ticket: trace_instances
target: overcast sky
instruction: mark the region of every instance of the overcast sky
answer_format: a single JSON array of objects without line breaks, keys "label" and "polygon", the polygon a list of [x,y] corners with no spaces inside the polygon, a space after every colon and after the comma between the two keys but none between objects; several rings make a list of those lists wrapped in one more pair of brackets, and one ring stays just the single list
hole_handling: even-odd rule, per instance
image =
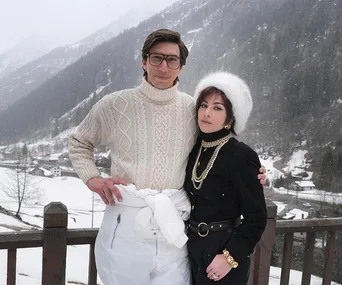
[{"label": "overcast sky", "polygon": [[54,35],[55,39],[64,44],[72,43],[83,38],[108,24],[134,7],[141,7],[143,10],[143,5],[152,5],[158,3],[158,6],[171,4],[177,0],[77,0],[0,0],[0,54],[12,47],[23,39],[33,35],[39,36]]}]

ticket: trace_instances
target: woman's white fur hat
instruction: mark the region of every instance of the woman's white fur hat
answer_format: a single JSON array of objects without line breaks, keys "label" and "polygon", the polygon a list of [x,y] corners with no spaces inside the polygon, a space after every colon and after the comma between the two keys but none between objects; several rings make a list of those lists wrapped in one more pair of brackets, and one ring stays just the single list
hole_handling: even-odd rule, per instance
[{"label": "woman's white fur hat", "polygon": [[234,129],[238,136],[245,128],[248,119],[252,109],[253,104],[251,94],[249,89],[246,83],[242,79],[235,75],[230,73],[224,72],[215,72],[204,77],[198,84],[195,90],[194,99],[196,102],[201,92],[201,91],[209,87],[215,87],[220,90],[223,91],[232,104],[233,114],[235,118],[235,122]]}]

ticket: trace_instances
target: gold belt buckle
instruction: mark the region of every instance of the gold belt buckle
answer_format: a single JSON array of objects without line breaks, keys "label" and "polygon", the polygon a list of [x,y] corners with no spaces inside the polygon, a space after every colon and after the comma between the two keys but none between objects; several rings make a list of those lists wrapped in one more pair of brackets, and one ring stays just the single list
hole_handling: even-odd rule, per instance
[{"label": "gold belt buckle", "polygon": [[200,226],[202,225],[206,225],[207,227],[207,223],[203,222],[202,222],[198,224],[198,229],[199,227],[198,234],[198,235],[202,237],[206,237],[209,233],[209,229],[206,230],[208,231],[204,234],[201,234],[200,231]]}]

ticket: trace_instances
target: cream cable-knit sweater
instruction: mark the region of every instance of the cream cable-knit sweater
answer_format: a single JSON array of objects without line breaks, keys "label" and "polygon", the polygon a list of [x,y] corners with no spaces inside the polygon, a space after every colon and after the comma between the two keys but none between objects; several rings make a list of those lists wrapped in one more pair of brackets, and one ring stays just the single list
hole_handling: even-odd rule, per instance
[{"label": "cream cable-knit sweater", "polygon": [[139,190],[143,188],[158,189],[182,188],[188,156],[195,142],[196,133],[195,108],[192,97],[177,90],[178,84],[167,90],[160,90],[155,88],[144,79],[139,87],[120,91],[107,95],[94,105],[92,109],[82,123],[78,127],[76,132],[69,137],[69,155],[75,170],[85,184],[90,178],[101,175],[95,165],[93,153],[94,147],[101,144],[110,146],[112,164],[111,171],[112,177],[125,179],[129,183],[134,183]]}]

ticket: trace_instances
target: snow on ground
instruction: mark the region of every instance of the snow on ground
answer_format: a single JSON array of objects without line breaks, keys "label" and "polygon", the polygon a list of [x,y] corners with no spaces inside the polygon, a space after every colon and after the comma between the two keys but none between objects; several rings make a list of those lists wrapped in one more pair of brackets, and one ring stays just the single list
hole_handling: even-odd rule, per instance
[{"label": "snow on ground", "polygon": [[[285,216],[281,217],[284,219],[304,219],[308,217],[309,213],[305,211],[304,211],[295,208],[291,210],[287,212],[286,212]],[[276,204],[277,208],[277,215],[278,215],[285,210],[287,206],[288,205],[283,202],[277,201],[272,200],[273,203]]]},{"label": "snow on ground", "polygon": [[305,158],[305,156],[308,152],[307,150],[299,149],[292,154],[292,155],[286,166],[286,167],[283,168],[283,171],[287,173],[291,173],[292,176],[298,176],[304,172],[305,172],[309,175],[306,177],[301,178],[304,180],[311,180],[312,178],[313,172],[307,171],[307,170],[310,165]]},{"label": "snow on ground", "polygon": [[286,207],[288,205],[283,202],[272,200],[273,203],[276,204],[277,208],[277,215],[282,212]]},{"label": "snow on ground", "polygon": [[307,164],[305,158],[305,154],[309,151],[305,150],[296,150],[292,155],[288,163],[286,168],[283,170],[289,173],[291,171],[297,168],[298,167],[304,168],[309,166],[311,165]]},{"label": "snow on ground", "polygon": [[50,136],[43,138],[38,141],[34,143],[31,143],[27,145],[28,149],[31,150],[36,148],[40,145],[44,145],[49,146],[54,144],[54,142],[68,138],[72,132],[74,132],[76,127],[72,127],[72,128],[66,130],[60,133],[56,136],[52,138]]},{"label": "snow on ground", "polygon": [[[28,222],[42,227],[42,218],[44,206],[51,202],[58,201],[63,203],[68,208],[69,214],[69,219],[68,223],[70,228],[78,228],[91,227],[91,216],[92,200],[93,196],[91,191],[86,187],[80,179],[72,177],[59,177],[51,178],[35,176],[32,176],[32,183],[40,189],[40,197],[29,205],[23,205],[22,212],[22,219]],[[100,202],[97,198],[94,205],[94,226],[98,227],[102,219],[102,211],[104,208],[104,204]],[[7,197],[4,193],[0,192],[0,205],[11,211],[16,211],[17,207],[16,203],[11,198]],[[5,168],[0,168],[0,181],[5,181],[10,170]]]},{"label": "snow on ground", "polygon": [[292,217],[294,218],[292,219],[306,219],[308,217],[309,213],[305,211],[299,210],[301,209],[294,209],[290,210],[287,214],[288,215]]},{"label": "snow on ground", "polygon": [[[93,196],[80,179],[69,177],[61,177],[51,178],[33,177],[34,182],[39,186],[41,193],[39,199],[32,204],[23,206],[21,215],[22,219],[38,227],[43,227],[43,221],[42,219],[44,206],[52,202],[59,201],[68,207],[69,215],[68,224],[69,228],[90,228],[92,217],[91,212]],[[42,248],[31,248],[27,249],[18,249],[17,258],[17,285],[36,285],[41,284],[42,254]],[[67,252],[66,273],[66,284],[87,284],[89,250],[89,246],[85,245],[79,245],[77,246],[68,246]],[[23,230],[32,228],[31,227],[11,217],[1,214],[0,216],[0,233],[12,231],[11,227],[19,228]],[[7,250],[0,250],[0,284],[6,284],[7,264]],[[95,199],[94,210],[94,227],[99,227],[102,220],[104,205],[100,200]],[[11,211],[16,211],[16,205],[10,198],[6,197],[4,193],[0,192],[0,205]],[[270,276],[270,285],[278,285],[280,281],[280,268],[271,267]],[[301,283],[301,272],[291,270],[291,284],[296,285]],[[4,168],[0,168],[0,181],[5,181],[8,177],[8,169]],[[311,284],[316,285],[322,282],[320,278],[312,276]],[[287,206],[279,202],[278,208]],[[98,278],[98,284],[103,284]],[[340,285],[333,282],[332,285]],[[276,175],[276,170],[272,173]]]},{"label": "snow on ground", "polygon": [[342,204],[342,193],[336,193],[328,192],[321,190],[308,190],[300,191],[290,190],[283,187],[277,188],[273,187],[273,190],[277,192],[285,195],[289,195],[298,196],[298,198],[306,199],[310,200],[321,201],[333,204]]},{"label": "snow on ground", "polygon": [[[32,224],[39,228],[43,227],[43,217],[44,206],[52,202],[61,202],[67,206],[69,214],[68,225],[69,228],[91,228],[92,220],[92,215],[91,211],[93,196],[80,179],[71,177],[59,177],[53,178],[33,177],[33,183],[39,187],[41,193],[39,199],[32,204],[23,206],[21,216],[23,220]],[[41,267],[42,261],[41,248],[31,248],[29,249],[19,249],[17,259],[17,285],[35,285],[41,284]],[[89,250],[89,246],[83,245],[77,246],[69,246],[67,254],[67,281],[82,282],[87,285],[87,277]],[[33,228],[12,217],[0,213],[0,233],[13,231],[11,228],[26,230]],[[99,227],[102,220],[104,205],[100,200],[95,198],[93,227]],[[7,250],[0,250],[0,284],[6,284],[6,280]],[[11,211],[17,211],[16,203],[9,198],[4,193],[0,192],[0,205]],[[5,168],[0,168],[0,181],[6,181],[10,170]]]},{"label": "snow on ground", "polygon": [[311,180],[313,175],[313,172],[307,171],[306,172],[308,175],[308,177],[304,177],[303,180]]},{"label": "snow on ground", "polygon": [[273,166],[273,163],[281,159],[280,157],[265,157],[261,156],[260,158],[260,162],[262,166],[266,169],[266,172],[267,178],[270,183],[270,185],[273,185],[273,181],[281,177],[284,177],[284,174]]},{"label": "snow on ground", "polygon": [[[281,268],[271,266],[270,273],[269,285],[279,285],[280,283]],[[294,270],[291,270],[289,284],[292,285],[297,285],[301,284],[302,272]],[[322,283],[322,278],[311,275],[311,285],[321,285]],[[331,282],[331,285],[340,285],[340,284],[335,282]]]},{"label": "snow on ground", "polygon": [[[281,157],[268,157],[261,155],[260,158],[261,165],[265,167],[267,171],[267,178],[270,182],[270,188],[279,193],[289,195],[298,196],[298,198],[309,199],[307,200],[323,201],[329,203],[342,204],[342,193],[334,193],[316,189],[312,190],[298,191],[290,190],[283,187],[277,188],[273,187],[273,181],[281,176],[284,176],[284,174],[273,166],[274,162],[275,162],[281,159]],[[312,177],[313,173],[305,170],[303,170],[311,165],[306,162],[305,156],[307,152],[306,150],[296,150],[292,155],[286,167],[283,168],[283,171],[287,173],[298,174],[304,171],[308,174],[308,177],[302,178],[308,182],[301,182],[304,183],[309,183],[309,181]]]},{"label": "snow on ground", "polygon": [[21,222],[17,219],[11,216],[9,216],[5,214],[0,213],[0,232],[11,232],[14,230],[12,229],[19,230],[30,230],[34,228],[34,227],[25,224]]},{"label": "snow on ground", "polygon": [[[30,248],[28,249],[18,249],[17,254],[17,285],[41,285],[42,263],[42,248]],[[66,284],[87,284],[89,251],[89,246],[85,245],[79,245],[77,246],[68,246],[67,250],[66,273]],[[6,284],[6,270],[7,258],[5,250],[0,250],[0,284]],[[98,277],[98,284],[103,284]]]}]

